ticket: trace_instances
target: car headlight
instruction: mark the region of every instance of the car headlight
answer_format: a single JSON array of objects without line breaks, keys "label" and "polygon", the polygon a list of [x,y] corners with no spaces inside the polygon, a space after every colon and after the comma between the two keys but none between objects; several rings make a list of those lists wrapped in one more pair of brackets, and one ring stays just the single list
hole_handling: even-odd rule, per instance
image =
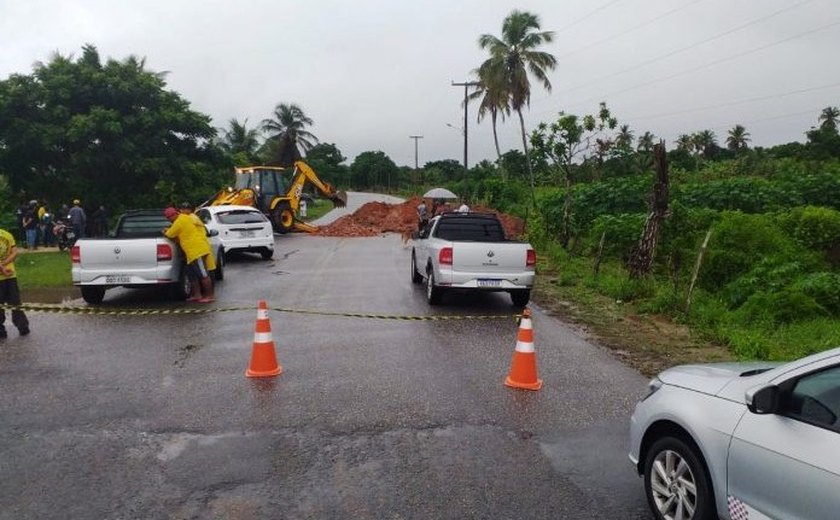
[{"label": "car headlight", "polygon": [[648,388],[646,393],[639,402],[644,401],[654,394],[656,392],[663,386],[663,382],[657,377],[654,377],[648,384]]}]

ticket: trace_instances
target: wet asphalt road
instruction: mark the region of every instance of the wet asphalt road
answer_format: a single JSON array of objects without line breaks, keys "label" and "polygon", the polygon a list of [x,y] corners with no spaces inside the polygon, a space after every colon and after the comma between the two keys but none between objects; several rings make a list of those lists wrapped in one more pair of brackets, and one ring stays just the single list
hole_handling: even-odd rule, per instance
[{"label": "wet asphalt road", "polygon": [[[534,325],[539,374],[545,384],[539,392],[518,391],[503,386],[517,337],[514,319],[478,321],[401,321],[317,316],[271,311],[270,316],[282,376],[258,380],[243,377],[251,354],[257,300],[264,299],[274,308],[412,315],[512,315],[508,295],[452,295],[441,307],[429,308],[420,288],[409,283],[409,246],[397,234],[371,238],[329,238],[296,234],[277,237],[275,259],[266,262],[248,254],[230,260],[214,306],[252,305],[255,310],[182,316],[102,316],[31,314],[33,335],[19,339],[13,329],[0,349],[0,519],[69,518],[123,519],[380,518],[398,519],[525,518],[648,518],[641,484],[626,459],[628,418],[646,380],[553,318],[535,308]],[[179,308],[155,292],[118,289],[106,293],[106,306]]]}]

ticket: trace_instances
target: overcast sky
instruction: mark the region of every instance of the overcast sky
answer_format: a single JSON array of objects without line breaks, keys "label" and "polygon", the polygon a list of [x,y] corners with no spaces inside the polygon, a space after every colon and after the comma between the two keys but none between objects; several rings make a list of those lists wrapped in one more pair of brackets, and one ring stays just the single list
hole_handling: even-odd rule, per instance
[{"label": "overcast sky", "polygon": [[[414,166],[414,135],[425,136],[419,142],[419,162],[442,159],[463,160],[463,88],[450,85],[468,79],[487,55],[476,44],[481,33],[500,35],[502,21],[514,8],[538,14],[544,30],[555,31],[555,41],[542,49],[558,57],[558,68],[551,73],[552,93],[534,84],[530,110],[525,114],[527,128],[554,119],[560,110],[581,115],[594,112],[603,99],[622,123],[629,124],[637,136],[648,130],[672,144],[677,135],[712,128],[721,143],[734,124],[745,124],[755,146],[805,140],[802,134],[815,124],[821,108],[840,104],[840,68],[836,59],[840,43],[840,3],[835,0],[533,0],[514,3],[498,0],[442,0],[405,2],[396,0],[260,0],[256,1],[180,0],[130,2],[117,0],[0,0],[0,78],[32,71],[33,62],[48,61],[53,53],[79,56],[84,43],[95,44],[103,58],[145,57],[149,71],[167,71],[168,86],[190,101],[194,109],[212,116],[215,127],[224,127],[232,117],[257,126],[279,102],[297,102],[314,121],[312,132],[323,142],[335,143],[350,162],[362,151],[382,150],[399,165]],[[477,125],[472,104],[469,119],[469,163],[495,156],[489,119]],[[516,118],[500,127],[502,151],[521,147]]]}]

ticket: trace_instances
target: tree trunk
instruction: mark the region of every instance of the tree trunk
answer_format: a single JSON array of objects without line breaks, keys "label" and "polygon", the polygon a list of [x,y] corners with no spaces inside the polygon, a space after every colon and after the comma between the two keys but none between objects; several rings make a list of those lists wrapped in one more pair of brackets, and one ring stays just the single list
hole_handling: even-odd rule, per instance
[{"label": "tree trunk", "polygon": [[561,242],[563,249],[567,248],[570,240],[571,230],[571,213],[572,201],[571,178],[571,172],[564,169],[564,176],[565,194],[561,235]]},{"label": "tree trunk", "polygon": [[497,165],[498,165],[502,180],[505,181],[506,179],[506,173],[502,165],[502,157],[499,144],[497,132],[497,116],[495,112],[491,113],[492,122],[494,142],[497,154]]},{"label": "tree trunk", "polygon": [[656,174],[651,212],[646,219],[645,228],[639,242],[632,251],[628,262],[628,266],[631,278],[642,278],[650,273],[654,257],[661,225],[668,212],[669,192],[669,176],[664,144],[660,142],[654,148],[654,158]]},{"label": "tree trunk", "polygon": [[535,206],[535,184],[533,170],[528,151],[526,133],[524,122],[524,118],[520,108],[516,110],[519,116],[522,136],[523,147],[527,166],[529,175],[531,194],[531,201],[533,206]]}]

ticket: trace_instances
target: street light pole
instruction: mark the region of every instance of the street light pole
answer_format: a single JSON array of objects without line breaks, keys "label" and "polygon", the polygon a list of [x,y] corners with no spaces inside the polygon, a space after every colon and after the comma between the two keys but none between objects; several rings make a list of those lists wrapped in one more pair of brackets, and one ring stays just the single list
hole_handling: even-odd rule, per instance
[{"label": "street light pole", "polygon": [[[464,86],[464,132],[464,188],[465,192],[468,191],[468,181],[467,179],[468,167],[468,87],[481,85],[480,83],[475,81],[469,81],[457,83],[453,81],[451,81],[452,86]],[[466,193],[461,196],[466,197]]]},{"label": "street light pole", "polygon": [[[415,154],[415,173],[417,172],[418,168],[418,143],[419,139],[421,139],[425,136],[419,135],[411,135],[408,137],[414,140]],[[421,185],[423,185],[425,180],[421,178]]]}]

